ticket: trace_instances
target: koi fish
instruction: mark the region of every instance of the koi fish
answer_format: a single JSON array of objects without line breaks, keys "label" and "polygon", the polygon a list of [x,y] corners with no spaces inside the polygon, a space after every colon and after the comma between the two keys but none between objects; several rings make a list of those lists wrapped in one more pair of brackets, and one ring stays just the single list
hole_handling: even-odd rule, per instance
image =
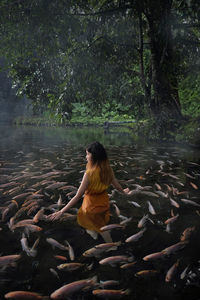
[{"label": "koi fish", "polygon": [[108,224],[110,225],[106,225],[100,228],[101,231],[105,231],[115,229],[123,229],[126,227],[124,225],[120,224]]},{"label": "koi fish", "polygon": [[179,216],[179,214],[176,215],[168,219],[163,223],[168,224],[175,222]]},{"label": "koi fish", "polygon": [[46,238],[46,241],[50,244],[52,244],[50,245],[54,248],[53,249],[56,247],[62,250],[67,250],[68,252],[68,247],[63,245],[63,244],[60,243],[56,240],[52,238]]},{"label": "koi fish", "polygon": [[94,247],[87,250],[83,253],[83,256],[88,257],[96,256],[96,257],[100,256],[100,254],[107,251],[111,248],[114,247],[119,247],[117,246],[121,245],[121,241],[118,242],[106,243],[105,243],[94,246]]},{"label": "koi fish", "polygon": [[137,233],[129,237],[124,241],[127,243],[131,242],[135,242],[138,241],[143,235],[143,234],[146,230],[146,228],[142,229],[144,230],[141,230]]},{"label": "koi fish", "polygon": [[21,255],[15,254],[17,255],[10,255],[4,256],[0,256],[0,266],[4,266],[5,265],[10,264],[21,258]]},{"label": "koi fish", "polygon": [[182,199],[180,200],[186,204],[190,204],[194,206],[200,207],[200,204],[199,204],[194,201],[187,199]]},{"label": "koi fish", "polygon": [[75,257],[74,251],[72,247],[69,243],[68,241],[64,241],[67,243],[68,247],[69,256],[72,261],[76,258]]},{"label": "koi fish", "polygon": [[137,203],[138,202],[131,201],[127,201],[136,207],[140,207],[142,206]]},{"label": "koi fish", "polygon": [[157,252],[150,254],[144,257],[143,258],[144,261],[150,261],[162,258],[164,257],[164,253],[162,252]]},{"label": "koi fish", "polygon": [[153,269],[149,270],[142,270],[136,273],[135,274],[136,277],[143,277],[141,278],[152,277],[158,275],[158,271],[156,270],[152,270]]},{"label": "koi fish", "polygon": [[148,205],[149,211],[152,215],[156,215],[156,213],[154,209],[154,208],[150,202],[151,201],[147,201]]},{"label": "koi fish", "polygon": [[194,227],[189,227],[184,230],[181,234],[180,241],[183,241],[181,242],[189,240],[191,236],[195,229],[195,225]]},{"label": "koi fish", "polygon": [[8,299],[26,299],[24,300],[31,299],[43,299],[43,295],[42,297],[41,294],[35,292],[23,291],[14,291],[10,292],[4,295],[5,298]]},{"label": "koi fish", "polygon": [[186,245],[188,243],[184,242],[181,242],[183,241],[179,242],[168,247],[162,250],[161,252],[165,254],[165,255],[169,255],[179,250],[183,249]]},{"label": "koi fish", "polygon": [[177,208],[181,207],[180,206],[176,201],[171,198],[169,198],[171,205],[172,205]]},{"label": "koi fish", "polygon": [[75,281],[71,283],[65,285],[58,289],[53,292],[50,296],[51,299],[62,299],[68,296],[73,294],[74,293],[79,291],[86,287],[91,287],[95,285],[96,284],[96,280],[92,279],[83,279],[81,280]]},{"label": "koi fish", "polygon": [[116,265],[118,263],[128,262],[132,262],[134,259],[134,257],[133,256],[129,257],[124,255],[119,255],[117,256],[111,256],[103,259],[99,261],[99,264],[104,265],[108,264],[112,266]]},{"label": "koi fish", "polygon": [[177,262],[173,264],[169,270],[168,270],[166,274],[165,279],[166,282],[170,282],[175,274],[175,273],[177,270],[177,268],[179,264],[179,260],[177,260]]},{"label": "koi fish", "polygon": [[66,263],[58,265],[57,267],[59,270],[68,271],[73,271],[78,269],[84,266],[85,265],[81,263],[77,263],[73,262],[75,263]]},{"label": "koi fish", "polygon": [[121,288],[121,290],[105,289],[95,289],[97,290],[93,290],[92,293],[94,295],[105,299],[110,297],[115,298],[115,297],[118,298],[122,297],[126,295],[129,295],[130,293],[130,289],[122,290]]}]

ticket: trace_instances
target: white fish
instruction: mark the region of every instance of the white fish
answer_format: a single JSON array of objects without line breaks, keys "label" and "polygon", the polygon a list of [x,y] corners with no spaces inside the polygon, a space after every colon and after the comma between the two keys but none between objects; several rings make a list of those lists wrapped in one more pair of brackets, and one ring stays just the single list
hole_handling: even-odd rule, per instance
[{"label": "white fish", "polygon": [[138,202],[131,201],[127,201],[136,207],[140,207],[142,206],[137,203]]},{"label": "white fish", "polygon": [[180,200],[186,204],[190,204],[194,206],[200,207],[200,204],[199,204],[194,201],[187,199],[182,199]]},{"label": "white fish", "polygon": [[121,221],[120,223],[121,225],[125,225],[130,222],[133,218],[134,217],[130,217],[128,218],[127,218]]},{"label": "white fish", "polygon": [[66,239],[65,243],[66,242],[68,246],[68,250],[70,258],[72,261],[76,258],[75,257],[74,251],[72,247],[68,241]]},{"label": "white fish", "polygon": [[170,202],[174,207],[179,208],[180,206],[176,201],[171,198],[169,198],[170,200]]},{"label": "white fish", "polygon": [[159,191],[154,192],[164,198],[168,198],[168,193],[165,193],[159,190]]},{"label": "white fish", "polygon": [[117,205],[113,203],[112,205],[114,206],[116,215],[119,216],[120,216],[120,210]]},{"label": "white fish", "polygon": [[149,214],[145,215],[139,220],[138,225],[137,227],[140,228],[142,228],[146,223],[149,219],[148,215]]},{"label": "white fish", "polygon": [[52,238],[46,238],[46,241],[50,244],[52,244],[50,245],[54,248],[53,249],[56,247],[62,250],[67,250],[68,252],[68,247],[63,245],[54,239]]},{"label": "white fish", "polygon": [[58,274],[55,269],[51,268],[49,269],[52,274],[60,280],[60,278]]},{"label": "white fish", "polygon": [[149,211],[152,215],[156,215],[156,213],[154,208],[150,202],[151,201],[147,201],[148,205]]},{"label": "white fish", "polygon": [[104,265],[108,264],[112,266],[114,266],[118,263],[128,262],[132,262],[134,259],[134,257],[133,256],[129,257],[124,255],[119,255],[117,256],[113,256],[107,257],[99,261],[99,264]]},{"label": "white fish", "polygon": [[183,271],[180,276],[180,280],[181,278],[183,280],[185,277],[188,271],[189,265],[183,270]]},{"label": "white fish", "polygon": [[167,224],[175,222],[179,216],[179,214],[176,215],[166,220],[164,223]]},{"label": "white fish", "polygon": [[22,246],[22,250],[25,251],[28,256],[35,256],[35,251],[30,251],[30,249],[28,245],[28,242],[27,237],[26,239],[24,232],[20,241]]},{"label": "white fish", "polygon": [[141,230],[137,233],[129,237],[125,240],[126,243],[131,242],[135,242],[139,240],[143,235],[143,234],[146,230],[146,228],[143,228],[145,229]]}]

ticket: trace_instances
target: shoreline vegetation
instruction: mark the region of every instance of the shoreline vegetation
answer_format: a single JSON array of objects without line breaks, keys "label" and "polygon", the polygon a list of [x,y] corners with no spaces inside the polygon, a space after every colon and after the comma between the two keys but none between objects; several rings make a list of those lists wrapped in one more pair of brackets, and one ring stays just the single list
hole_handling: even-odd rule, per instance
[{"label": "shoreline vegetation", "polygon": [[158,141],[182,143],[190,145],[196,147],[200,147],[200,118],[186,118],[177,124],[174,124],[174,120],[169,127],[169,125],[161,132],[156,128],[153,120],[151,119],[138,120],[129,118],[126,116],[118,116],[117,118],[107,119],[100,117],[83,118],[73,117],[69,120],[62,120],[55,118],[47,118],[46,116],[34,117],[35,116],[23,117],[22,116],[14,119],[15,120],[11,123],[17,126],[26,126],[49,127],[75,127],[79,128],[88,127],[102,127],[108,132],[114,128],[120,132],[127,132],[136,136],[140,136],[141,138],[150,140],[154,141]]}]

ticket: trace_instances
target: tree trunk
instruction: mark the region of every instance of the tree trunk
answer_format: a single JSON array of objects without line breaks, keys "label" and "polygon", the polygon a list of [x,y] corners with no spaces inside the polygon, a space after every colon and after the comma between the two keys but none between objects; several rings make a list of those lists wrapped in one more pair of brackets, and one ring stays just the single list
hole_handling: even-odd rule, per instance
[{"label": "tree trunk", "polygon": [[148,1],[148,8],[144,11],[147,18],[149,29],[149,35],[151,51],[152,67],[152,76],[153,92],[154,92],[152,105],[151,109],[153,113],[156,118],[165,120],[181,118],[181,108],[178,95],[178,84],[176,74],[176,65],[175,54],[172,45],[171,32],[170,15],[172,0],[161,0],[156,2],[152,1]]}]

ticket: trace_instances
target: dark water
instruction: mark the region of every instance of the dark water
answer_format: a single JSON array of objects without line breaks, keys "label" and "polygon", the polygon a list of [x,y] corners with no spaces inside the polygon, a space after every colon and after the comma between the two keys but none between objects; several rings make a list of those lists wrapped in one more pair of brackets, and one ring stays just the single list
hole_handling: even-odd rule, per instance
[{"label": "dark water", "polygon": [[[115,131],[106,134],[103,129],[91,128],[83,129],[75,128],[71,129],[57,128],[16,128],[0,126],[0,198],[1,214],[0,251],[2,255],[21,254],[20,260],[14,265],[8,265],[0,268],[0,291],[1,299],[10,291],[21,290],[37,292],[47,297],[55,290],[68,283],[78,280],[97,276],[98,282],[113,279],[119,281],[119,285],[108,288],[128,290],[129,294],[121,297],[125,299],[200,299],[200,242],[199,238],[200,228],[200,198],[200,155],[199,151],[191,148],[169,144],[155,144],[147,143],[133,136]],[[32,232],[27,235],[28,243],[31,247],[39,236],[36,257],[29,256],[23,251],[20,240],[26,228],[22,227],[11,231],[8,225],[9,220],[24,206],[24,201],[18,201],[18,206],[12,205],[14,197],[30,190],[34,193],[42,194],[42,201],[18,217],[17,221],[33,217],[41,207],[45,207],[45,214],[50,214],[49,205],[56,204],[60,196],[65,204],[73,196],[65,196],[70,190],[57,189],[47,190],[48,183],[44,183],[44,179],[38,177],[51,172],[61,172],[56,176],[48,176],[49,182],[64,182],[68,185],[78,187],[84,172],[85,164],[85,146],[96,139],[105,145],[115,174],[123,187],[129,187],[132,191],[139,188],[140,192],[128,197],[115,193],[111,200],[120,210],[120,216],[116,215],[115,206],[111,204],[111,218],[110,223],[120,223],[122,219],[132,217],[131,221],[122,229],[113,229],[111,233],[114,241],[123,242],[116,251],[104,252],[100,258],[90,257],[83,257],[83,252],[97,244],[103,243],[103,239],[94,240],[73,220],[50,223],[42,220],[37,223],[43,230],[39,232]],[[46,239],[53,238],[63,244],[66,239],[73,248],[75,253],[75,262],[80,262],[84,264],[83,268],[69,272],[58,270],[56,266],[63,262],[56,261],[54,255],[65,255],[70,263],[69,253],[57,248],[53,249]],[[195,228],[186,243],[184,248],[170,254],[161,259],[150,261],[142,260],[146,255],[160,251],[180,241],[181,233],[188,227]],[[98,264],[101,259],[113,255],[125,255],[134,258],[136,262],[134,266],[124,269],[118,264],[114,266]],[[138,241],[127,243],[126,239],[141,230],[138,226],[138,221],[148,213],[150,220],[146,225],[146,230],[143,235]],[[73,299],[96,299],[91,290],[76,293],[70,297]],[[170,281],[166,282],[166,273],[176,261],[178,265]],[[178,215],[177,221],[171,223],[170,232],[166,231],[165,221],[173,215]],[[136,273],[143,270],[152,270],[157,271],[156,276],[136,276]],[[156,215],[151,214],[148,207],[148,200],[153,205]],[[176,207],[171,204],[170,198],[176,201],[180,207]],[[192,200],[193,204],[184,203],[181,199]],[[141,207],[135,207],[130,201],[137,202]],[[12,182],[17,185],[9,186],[3,185]],[[186,276],[181,275],[187,266]],[[158,194],[159,186],[164,194]],[[144,191],[154,193],[145,195]],[[79,200],[77,208],[82,204]],[[8,214],[4,212],[9,207]],[[57,275],[51,271],[56,270]],[[112,192],[111,186],[108,193]]]}]

